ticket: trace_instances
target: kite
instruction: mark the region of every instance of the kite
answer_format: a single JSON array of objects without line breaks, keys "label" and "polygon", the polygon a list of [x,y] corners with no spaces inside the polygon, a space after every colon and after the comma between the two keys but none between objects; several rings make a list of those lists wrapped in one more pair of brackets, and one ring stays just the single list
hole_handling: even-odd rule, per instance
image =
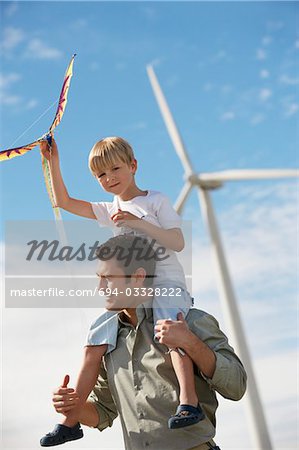
[{"label": "kite", "polygon": [[[0,161],[3,161],[11,159],[17,156],[21,156],[30,151],[35,147],[38,146],[41,141],[47,140],[50,147],[51,147],[53,133],[54,129],[58,126],[62,118],[66,107],[71,78],[73,74],[73,65],[76,54],[75,53],[72,57],[65,74],[56,112],[54,119],[48,131],[42,136],[32,143],[19,147],[0,151]],[[56,219],[61,219],[59,209],[55,203],[55,198],[51,182],[49,162],[47,159],[42,156],[42,165],[45,182],[47,190],[54,212]]]}]

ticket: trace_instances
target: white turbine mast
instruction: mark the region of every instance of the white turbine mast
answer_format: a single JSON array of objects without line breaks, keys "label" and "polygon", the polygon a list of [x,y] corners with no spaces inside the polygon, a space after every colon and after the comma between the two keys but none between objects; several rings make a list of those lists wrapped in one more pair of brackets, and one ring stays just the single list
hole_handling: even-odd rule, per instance
[{"label": "white turbine mast", "polygon": [[211,200],[209,190],[221,187],[225,181],[232,181],[266,179],[293,177],[299,177],[299,171],[286,169],[260,170],[232,170],[210,173],[195,174],[192,165],[167,103],[152,66],[148,65],[147,70],[152,88],[174,147],[184,169],[185,183],[175,204],[176,211],[181,214],[185,203],[193,187],[198,188],[198,195],[203,217],[210,235],[220,297],[226,321],[239,355],[246,369],[248,377],[247,396],[249,417],[255,449],[263,449],[272,450],[272,446],[262,404],[256,383],[251,358],[244,331],[224,252]]}]

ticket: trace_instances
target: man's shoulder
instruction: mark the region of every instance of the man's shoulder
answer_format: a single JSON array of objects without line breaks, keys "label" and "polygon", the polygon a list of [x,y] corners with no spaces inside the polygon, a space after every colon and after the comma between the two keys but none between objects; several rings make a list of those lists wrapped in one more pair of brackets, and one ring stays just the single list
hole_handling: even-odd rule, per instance
[{"label": "man's shoulder", "polygon": [[187,321],[202,320],[204,320],[208,318],[214,319],[216,321],[215,317],[203,310],[196,308],[190,308],[190,309],[186,318]]},{"label": "man's shoulder", "polygon": [[208,313],[202,310],[195,308],[191,308],[189,311],[187,317],[186,315],[186,320],[190,329],[195,332],[202,332],[212,330],[212,329],[219,328],[219,326],[218,322],[215,317]]}]

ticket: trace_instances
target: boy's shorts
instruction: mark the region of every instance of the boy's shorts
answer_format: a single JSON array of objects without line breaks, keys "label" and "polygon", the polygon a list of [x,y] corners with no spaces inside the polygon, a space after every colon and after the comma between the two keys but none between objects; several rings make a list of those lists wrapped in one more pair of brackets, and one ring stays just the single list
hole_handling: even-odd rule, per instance
[{"label": "boy's shorts", "polygon": [[155,294],[152,306],[153,311],[154,325],[158,319],[166,319],[177,320],[177,316],[179,312],[183,313],[184,318],[186,316],[189,310],[193,305],[193,299],[187,290],[183,288],[179,287],[174,287],[169,284],[157,287],[155,287]]}]

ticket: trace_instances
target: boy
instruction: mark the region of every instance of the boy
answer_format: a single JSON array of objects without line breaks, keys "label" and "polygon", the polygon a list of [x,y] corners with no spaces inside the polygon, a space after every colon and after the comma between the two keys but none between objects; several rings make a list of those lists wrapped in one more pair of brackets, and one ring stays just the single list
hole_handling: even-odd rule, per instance
[{"label": "boy", "polygon": [[[160,319],[175,319],[180,311],[185,316],[192,305],[192,300],[186,289],[184,273],[174,252],[181,251],[184,247],[184,240],[180,225],[180,219],[165,196],[159,192],[142,190],[136,185],[135,178],[137,163],[131,146],[121,137],[109,137],[96,143],[89,154],[89,168],[104,190],[114,195],[113,202],[92,203],[75,199],[70,197],[64,184],[60,170],[57,145],[54,140],[50,149],[45,141],[40,144],[43,155],[49,160],[53,187],[57,206],[77,215],[97,220],[101,226],[108,226],[112,228],[115,235],[127,233],[149,238],[169,250],[166,259],[157,263],[154,283],[155,292],[162,293],[154,296],[153,305],[154,322]],[[91,328],[85,350],[85,358],[77,382],[76,391],[79,395],[80,403],[64,420],[62,425],[70,429],[68,436],[72,436],[72,429],[75,440],[81,437],[81,433],[77,433],[80,404],[83,404],[94,386],[97,378],[100,362],[104,354],[113,351],[116,345],[117,333],[117,314],[112,311],[107,311],[95,321]],[[169,349],[174,370],[178,379],[180,390],[180,404],[175,415],[170,417],[168,424],[169,428],[179,428],[195,424],[204,419],[205,415],[199,405],[194,382],[193,363],[187,355]],[[55,429],[48,440],[42,439],[41,445],[56,445],[64,442],[63,433],[64,428]],[[166,295],[172,290],[177,289],[174,296]],[[109,279],[103,289],[109,288]]]}]

